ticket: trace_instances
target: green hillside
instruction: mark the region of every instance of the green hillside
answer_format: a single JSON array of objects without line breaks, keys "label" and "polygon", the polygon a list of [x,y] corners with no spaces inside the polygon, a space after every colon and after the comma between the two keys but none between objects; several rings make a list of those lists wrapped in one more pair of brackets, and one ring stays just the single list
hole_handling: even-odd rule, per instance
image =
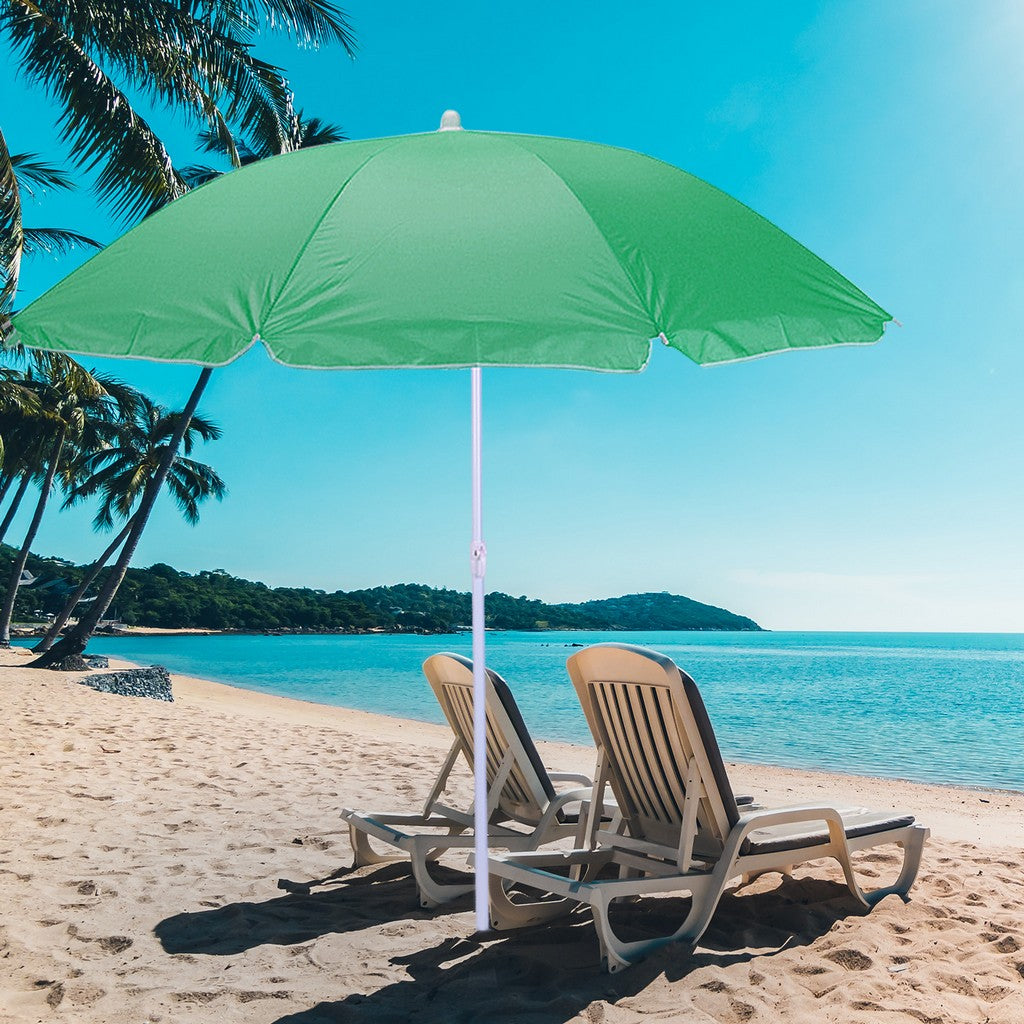
[{"label": "green hillside", "polygon": [[757,630],[761,628],[752,620],[717,607],[698,602],[686,597],[663,592],[627,595],[619,598],[595,600],[576,605],[566,606],[608,622],[608,628],[630,630]]},{"label": "green hillside", "polygon": [[[471,606],[469,593],[417,584],[404,584],[347,592],[328,592],[306,588],[276,588],[232,576],[221,570],[207,570],[191,575],[161,563],[144,569],[129,569],[110,616],[134,626],[250,631],[362,632],[371,630],[438,633],[469,629]],[[487,626],[503,630],[757,630],[761,628],[748,618],[677,595],[665,593],[639,594],[575,604],[547,604],[535,599],[492,593],[487,596]],[[61,559],[30,556],[27,569],[36,579],[20,590],[15,619],[24,622],[58,610],[65,596],[82,577],[83,568]],[[7,579],[14,551],[5,545],[0,546],[0,578]]]}]

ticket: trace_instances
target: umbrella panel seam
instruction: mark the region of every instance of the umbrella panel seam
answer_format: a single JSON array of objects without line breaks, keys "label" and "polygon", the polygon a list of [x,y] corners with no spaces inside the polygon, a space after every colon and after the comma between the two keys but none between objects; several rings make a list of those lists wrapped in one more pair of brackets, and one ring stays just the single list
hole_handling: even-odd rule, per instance
[{"label": "umbrella panel seam", "polygon": [[[394,143],[374,151],[347,176],[331,200],[322,211],[302,243],[275,296],[269,301],[265,310],[266,318],[270,319],[277,304],[288,287],[309,246],[329,215],[343,198],[346,190],[356,176],[379,155],[391,149]],[[267,347],[267,343],[257,332],[257,336]]]},{"label": "umbrella panel seam", "polygon": [[618,268],[629,285],[639,306],[647,316],[653,329],[648,340],[649,349],[651,340],[663,333],[663,329],[658,323],[644,298],[643,293],[633,273],[624,265],[619,255],[587,204],[573,186],[541,155],[523,146],[516,146],[531,156],[546,168],[550,173],[573,198],[588,219],[603,242],[614,263]]}]

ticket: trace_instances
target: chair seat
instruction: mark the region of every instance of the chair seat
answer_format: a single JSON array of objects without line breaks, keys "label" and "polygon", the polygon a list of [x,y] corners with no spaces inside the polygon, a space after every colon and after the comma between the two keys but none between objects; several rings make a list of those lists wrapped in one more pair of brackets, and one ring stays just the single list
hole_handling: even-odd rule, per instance
[{"label": "chair seat", "polygon": [[[805,821],[781,824],[753,830],[741,845],[740,852],[743,856],[759,854],[775,853],[806,848],[829,840],[827,827],[823,823]],[[914,823],[915,817],[909,814],[874,812],[859,809],[852,811],[842,811],[842,817],[847,838],[852,839],[908,826]]]}]

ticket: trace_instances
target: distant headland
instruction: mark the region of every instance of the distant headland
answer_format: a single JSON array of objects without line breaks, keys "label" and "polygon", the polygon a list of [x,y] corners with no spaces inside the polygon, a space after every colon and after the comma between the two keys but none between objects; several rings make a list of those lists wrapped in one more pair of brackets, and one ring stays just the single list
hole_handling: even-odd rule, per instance
[{"label": "distant headland", "polygon": [[[471,617],[470,593],[418,584],[404,584],[330,593],[310,588],[273,588],[214,569],[188,574],[161,563],[145,568],[129,570],[111,613],[118,624],[161,630],[314,633],[450,633],[468,630]],[[578,603],[552,604],[496,592],[487,596],[487,625],[489,629],[538,631],[551,630],[726,630],[761,631],[761,627],[750,618],[682,596],[666,593],[644,593]],[[32,556],[27,566],[29,581],[20,589],[15,619],[25,624],[55,614],[80,581],[86,568],[58,558]],[[0,572],[11,563],[12,548],[0,547]]]}]

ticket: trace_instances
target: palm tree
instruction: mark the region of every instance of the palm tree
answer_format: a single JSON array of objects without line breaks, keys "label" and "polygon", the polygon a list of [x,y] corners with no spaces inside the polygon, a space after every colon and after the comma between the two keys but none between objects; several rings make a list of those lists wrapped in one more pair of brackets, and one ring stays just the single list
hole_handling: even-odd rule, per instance
[{"label": "palm tree", "polygon": [[31,153],[9,154],[3,136],[0,132],[0,312],[9,308],[16,289],[23,257],[43,254],[62,255],[76,248],[100,248],[100,243],[79,233],[65,229],[26,227],[22,221],[24,197],[35,199],[50,189],[70,190],[76,186],[64,170]]},{"label": "palm tree", "polygon": [[[197,117],[236,167],[242,163],[235,140],[236,131],[282,152],[302,141],[303,121],[293,110],[291,94],[279,68],[256,59],[250,45],[263,27],[286,31],[300,46],[338,43],[352,56],[356,47],[345,13],[328,0],[138,0],[127,6],[122,0],[87,0],[73,5],[52,0],[0,0],[0,36],[8,38],[20,59],[20,69],[31,82],[47,90],[61,108],[61,138],[70,145],[74,159],[86,169],[99,168],[95,188],[120,216],[135,217],[150,212],[184,192],[188,185],[173,166],[165,146],[114,79],[120,80],[135,94]],[[143,496],[122,552],[134,549],[174,456],[174,446],[187,428],[187,417],[168,445],[167,458]],[[20,194],[11,185],[13,172],[5,144],[0,149],[0,195],[6,201],[0,233],[20,219]],[[17,284],[18,262],[11,259],[4,269],[5,291],[12,296]],[[194,409],[210,375],[204,370],[185,409]],[[314,121],[310,134],[320,130]]]},{"label": "palm tree", "polygon": [[0,479],[0,501],[4,500],[16,480],[18,484],[0,524],[0,543],[2,543],[33,479],[36,475],[39,462],[38,441],[37,403],[31,411],[20,414],[5,414],[0,419],[4,442],[2,479]]},{"label": "palm tree", "polygon": [[[233,167],[246,165],[267,157],[297,149],[343,141],[346,137],[341,128],[317,118],[306,118],[303,112],[294,110],[292,94],[287,93],[282,125],[252,123],[249,142],[240,142],[209,129],[200,134],[199,145],[204,151],[225,156]],[[142,505],[121,531],[126,534],[121,554],[89,612],[64,639],[60,641],[51,653],[47,653],[61,626],[47,632],[49,642],[36,647],[42,657],[31,663],[31,667],[45,667],[83,652],[89,638],[110,605],[122,581],[156,498],[171,467],[175,465],[176,442],[167,445],[162,465],[149,480],[142,494]],[[218,176],[223,172],[204,166],[184,168],[180,175],[187,188],[194,188]],[[210,369],[204,369],[201,373],[186,410],[195,408],[210,376]],[[118,537],[99,560],[104,563],[116,550]],[[179,426],[187,438],[189,422],[186,418]],[[98,565],[86,575],[94,579],[100,570]],[[85,592],[84,587],[75,601]]]},{"label": "palm tree", "polygon": [[[98,493],[102,499],[94,520],[95,529],[112,529],[115,518],[123,520],[124,525],[98,559],[93,564],[34,650],[40,654],[48,650],[102,569],[128,536],[135,522],[134,508],[157,473],[166,454],[166,444],[178,426],[182,415],[155,404],[143,396],[139,401],[134,419],[120,425],[111,445],[86,456],[81,465],[84,479],[68,492],[65,508]],[[182,439],[183,455],[174,455],[165,480],[179,510],[190,525],[196,525],[199,518],[199,504],[211,497],[221,500],[226,490],[223,480],[211,467],[188,458],[198,440],[211,441],[221,437],[220,427],[196,413],[191,417]]]},{"label": "palm tree", "polygon": [[[75,5],[51,0],[0,0],[0,38],[8,38],[20,60],[20,70],[32,83],[48,91],[61,109],[60,132],[80,167],[97,170],[96,191],[120,216],[143,216],[181,194],[187,185],[172,163],[162,142],[132,103],[127,91],[192,116],[220,141],[233,167],[241,164],[234,133],[261,140],[279,138],[276,152],[290,148],[296,128],[291,95],[281,69],[255,58],[251,42],[263,28],[286,32],[300,47],[339,44],[353,57],[355,42],[345,13],[329,0],[132,0],[83,0]],[[131,557],[191,416],[211,374],[204,368],[168,444],[164,460],[142,497],[117,566]],[[62,649],[80,653],[105,608],[104,593],[115,593],[125,570],[113,571],[89,615],[46,658]],[[20,195],[10,185],[14,175],[5,143],[0,149],[0,196],[6,203],[0,233],[15,220],[20,223]],[[5,289],[13,295],[19,270],[14,262],[4,270]],[[0,315],[0,334],[8,333],[10,322]]]},{"label": "palm tree", "polygon": [[40,495],[20,551],[14,562],[3,607],[0,611],[0,646],[9,646],[10,625],[22,573],[45,510],[58,471],[70,474],[76,457],[104,443],[113,421],[118,417],[131,416],[139,393],[112,378],[91,373],[69,357],[53,353],[36,353],[37,368],[29,371],[24,378],[25,386],[36,392],[39,407],[34,417],[40,429],[26,451],[29,458],[34,457],[33,471],[41,475]]},{"label": "palm tree", "polygon": [[[33,199],[50,189],[72,189],[75,185],[64,171],[32,154],[9,154],[0,133],[0,314],[9,307],[14,294],[23,257],[46,254],[62,255],[76,248],[100,248],[99,242],[68,229],[27,227],[21,221],[23,195]],[[39,404],[37,394],[16,369],[0,367],[0,492],[1,503],[16,478],[20,482],[0,524],[0,543],[6,534],[40,462],[37,449]],[[16,348],[12,358],[24,360],[24,351]]]},{"label": "palm tree", "polygon": [[[20,71],[30,84],[50,94],[59,109],[59,133],[80,168],[97,171],[95,191],[121,217],[137,219],[187,190],[165,146],[137,106],[137,98],[186,114],[221,140],[234,167],[240,163],[234,141],[235,130],[262,138],[287,137],[292,104],[282,69],[256,58],[251,45],[262,29],[285,32],[301,47],[338,44],[352,57],[356,45],[345,13],[328,0],[107,0],[0,0],[0,38],[10,43]],[[7,238],[10,260],[0,272],[8,301],[17,288],[21,205],[12,160],[0,127],[0,237]]]},{"label": "palm tree", "polygon": [[[8,154],[4,139],[0,133],[0,314],[10,307],[23,257],[46,254],[62,255],[76,248],[99,248],[100,244],[91,238],[67,229],[27,227],[21,221],[23,195],[35,199],[49,189],[72,189],[75,185],[64,171],[32,154]],[[2,542],[33,478],[38,460],[38,451],[30,456],[29,449],[35,444],[39,406],[35,391],[26,384],[19,370],[0,366],[0,503],[4,500],[15,479],[20,481],[0,525],[0,538]],[[23,350],[15,348],[12,358],[25,359]]]},{"label": "palm tree", "polygon": [[[26,422],[38,407],[34,393],[24,386],[22,374],[16,369],[0,366],[0,504],[5,499],[14,481],[22,476],[18,453],[18,446],[24,434]],[[0,542],[2,542],[9,524],[9,517],[5,516],[0,528]],[[23,491],[20,487],[12,503],[15,512]],[[13,511],[8,515],[13,518]]]}]

